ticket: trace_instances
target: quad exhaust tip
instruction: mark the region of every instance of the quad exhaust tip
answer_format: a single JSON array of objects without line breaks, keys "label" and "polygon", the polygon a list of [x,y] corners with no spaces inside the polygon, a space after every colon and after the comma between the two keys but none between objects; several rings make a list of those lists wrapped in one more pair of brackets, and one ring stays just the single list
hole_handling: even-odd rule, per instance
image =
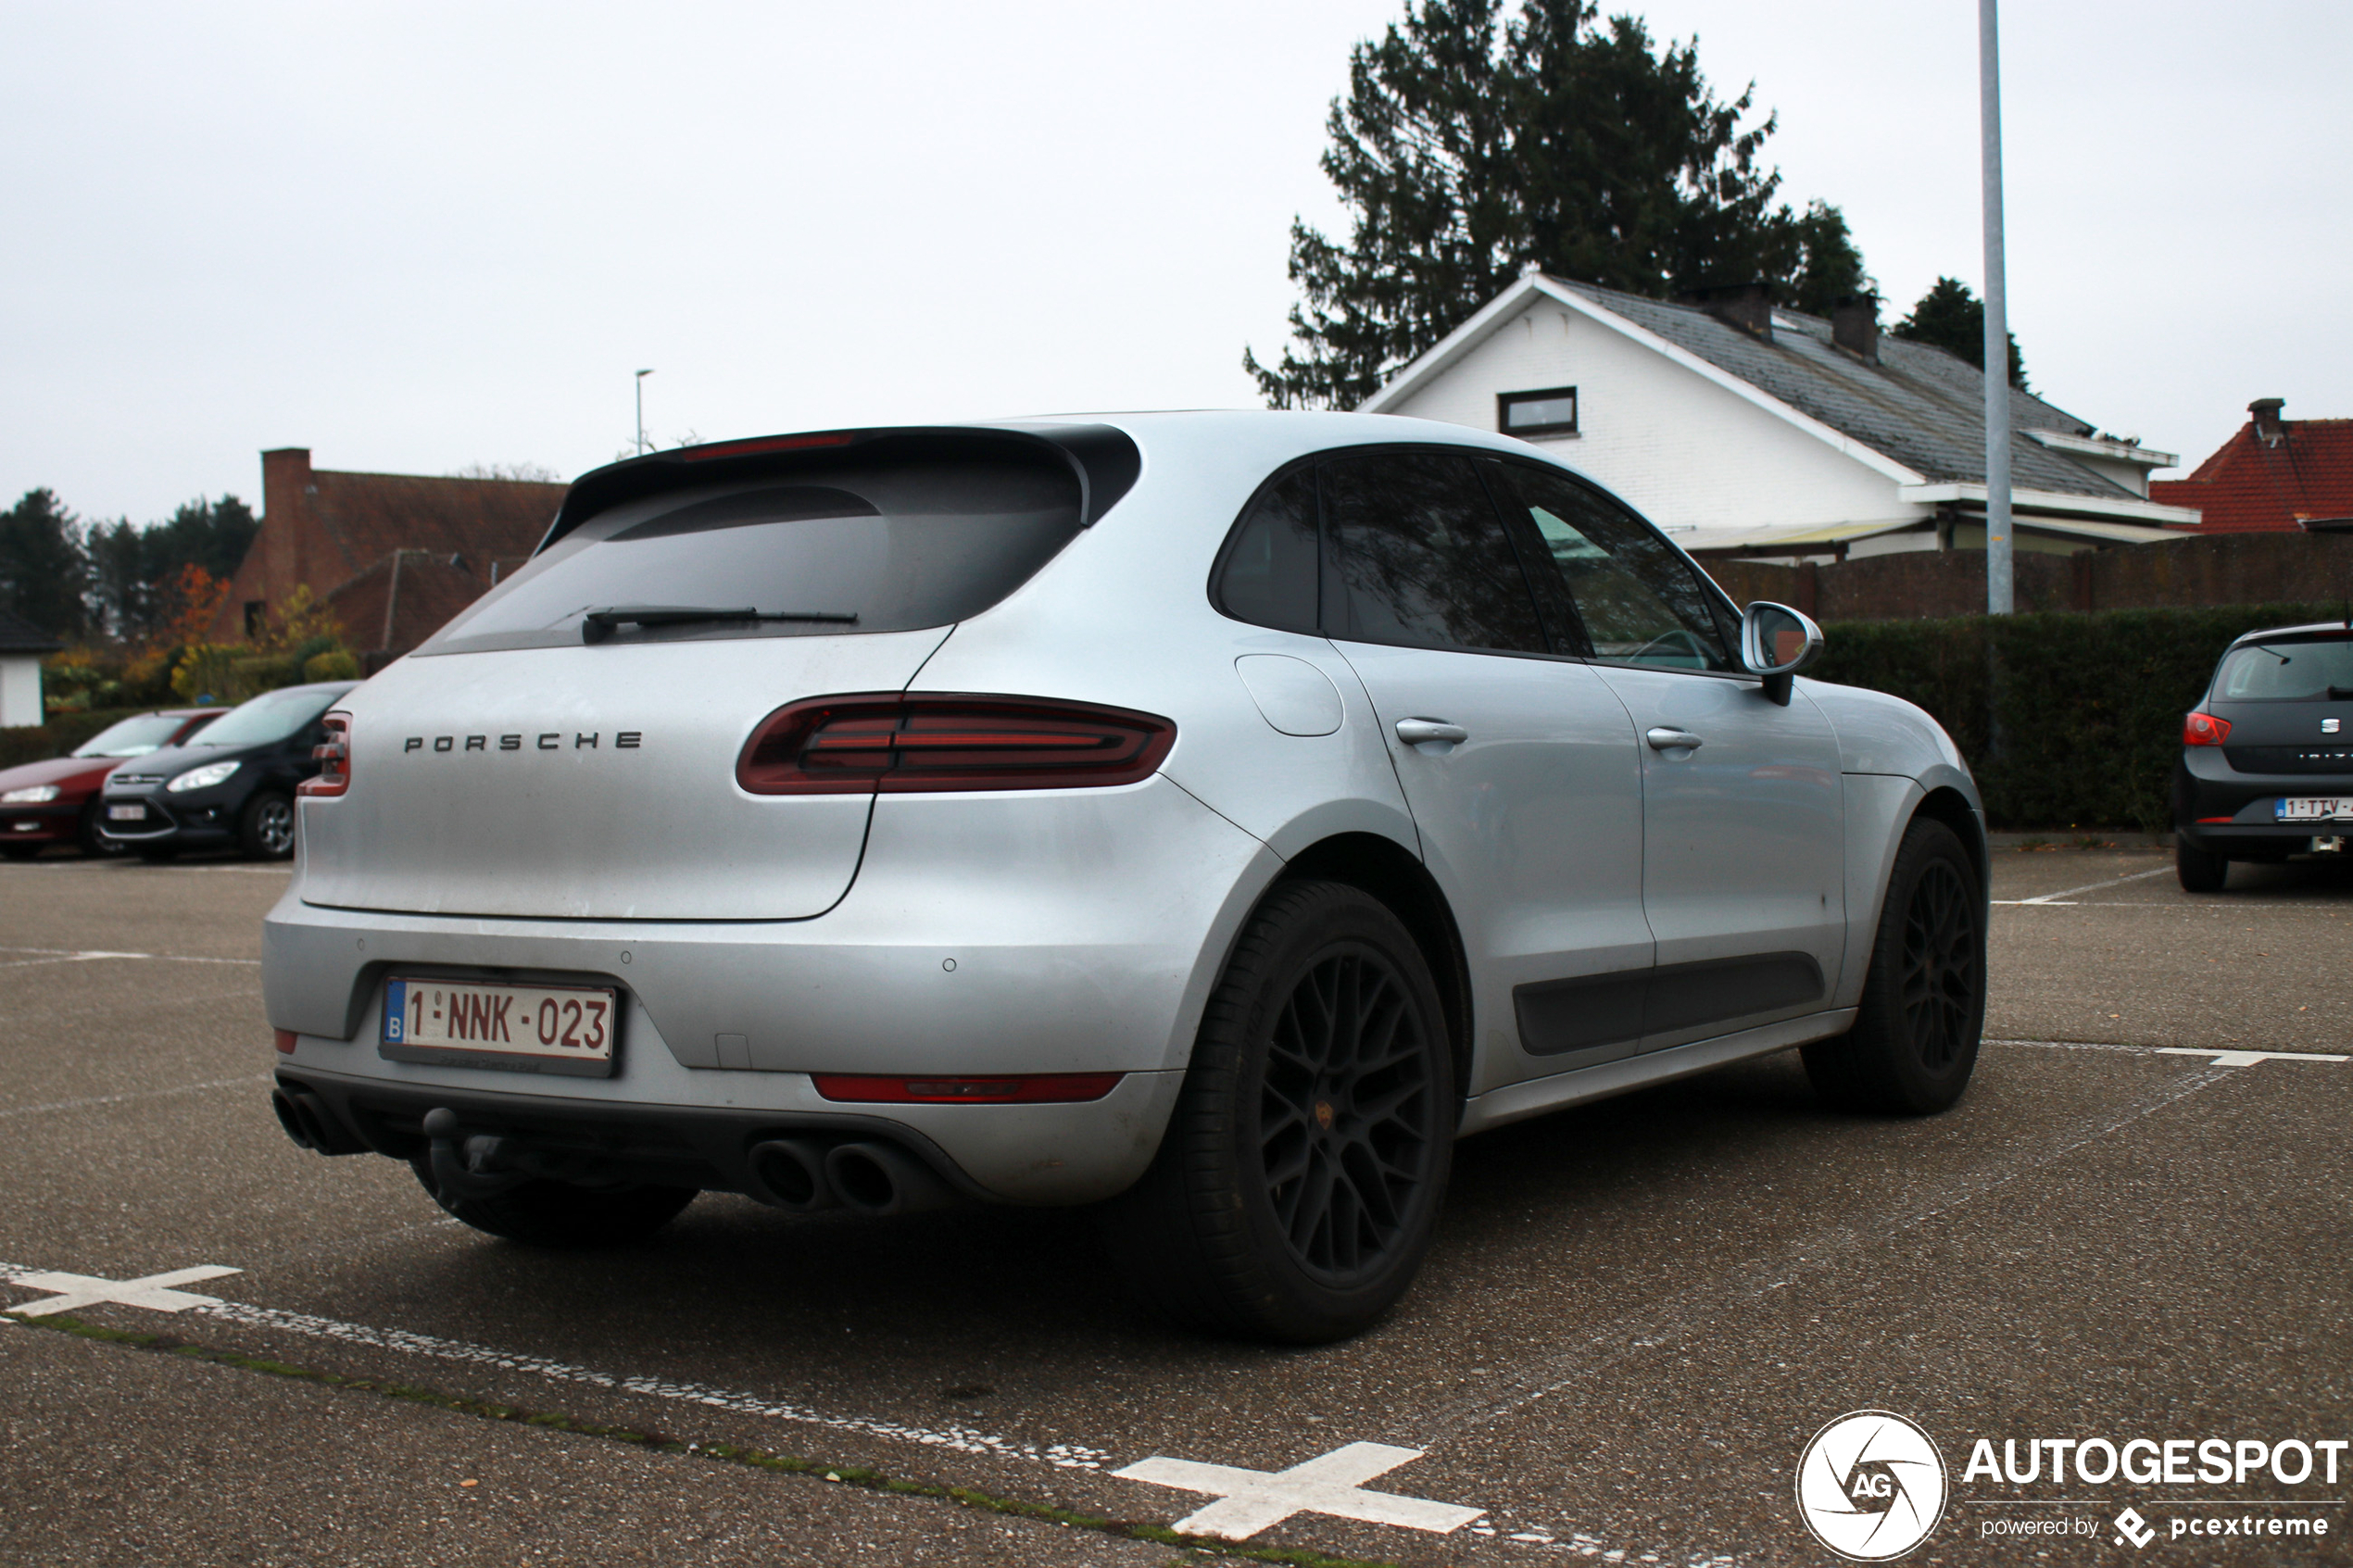
[{"label": "quad exhaust tip", "polygon": [[832,1145],[805,1138],[790,1137],[762,1141],[748,1153],[755,1198],[793,1213],[810,1214],[840,1208],[864,1217],[882,1217],[936,1210],[960,1202],[959,1196],[921,1160],[888,1143],[870,1140]]}]

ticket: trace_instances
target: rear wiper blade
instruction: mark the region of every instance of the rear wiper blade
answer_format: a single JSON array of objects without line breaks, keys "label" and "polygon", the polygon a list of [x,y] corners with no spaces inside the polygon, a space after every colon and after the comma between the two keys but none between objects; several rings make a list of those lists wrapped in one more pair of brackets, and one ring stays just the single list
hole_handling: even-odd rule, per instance
[{"label": "rear wiper blade", "polygon": [[608,638],[616,627],[629,623],[644,627],[711,622],[757,622],[763,621],[855,624],[860,618],[854,613],[830,612],[763,612],[749,607],[740,608],[672,606],[615,606],[586,611],[580,629],[584,644],[596,644]]}]

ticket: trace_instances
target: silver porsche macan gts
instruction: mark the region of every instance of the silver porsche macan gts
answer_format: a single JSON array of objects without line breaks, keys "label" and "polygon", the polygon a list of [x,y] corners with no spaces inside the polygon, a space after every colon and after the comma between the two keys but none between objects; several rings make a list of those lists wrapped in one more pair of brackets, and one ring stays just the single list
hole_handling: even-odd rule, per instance
[{"label": "silver porsche macan gts", "polygon": [[705,1189],[879,1215],[953,1202],[1102,1206],[1106,1248],[1145,1297],[1181,1323],[1283,1341],[1323,1341],[1361,1329],[1403,1292],[1430,1241],[1456,1137],[1794,1046],[1821,1094],[1852,1110],[1918,1114],[1952,1104],[1973,1070],[1983,1012],[1986,888],[1982,806],[1961,757],[1931,719],[1891,696],[1797,678],[1821,634],[1794,609],[1734,604],[1629,508],[1531,445],[1456,427],[1383,416],[1202,412],[820,433],[690,447],[621,462],[581,478],[531,562],[340,705],[301,801],[296,877],[267,922],[265,972],[281,1122],[307,1148],[404,1159],[446,1210],[482,1230],[525,1243],[587,1245],[646,1236]]}]

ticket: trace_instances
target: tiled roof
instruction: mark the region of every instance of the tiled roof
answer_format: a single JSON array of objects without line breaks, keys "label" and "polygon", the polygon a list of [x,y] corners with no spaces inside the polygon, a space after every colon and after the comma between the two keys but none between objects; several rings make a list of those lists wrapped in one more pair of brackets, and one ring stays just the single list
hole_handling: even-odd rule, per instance
[{"label": "tiled roof", "polygon": [[2151,498],[2163,504],[2201,508],[2203,533],[2294,531],[2307,521],[2353,519],[2353,419],[2280,420],[2284,439],[2266,445],[2251,420],[2184,479],[2152,483]]},{"label": "tiled roof", "polygon": [[0,610],[0,653],[16,654],[44,654],[57,651],[63,645],[29,621],[10,611]]},{"label": "tiled roof", "polygon": [[[398,550],[382,557],[373,566],[333,589],[325,598],[343,626],[346,646],[360,650],[403,654],[418,646],[485,592],[490,585],[488,562],[453,565],[450,557],[422,550]],[[511,558],[500,562],[501,578],[521,563]]]},{"label": "tiled roof", "polygon": [[[1981,483],[1985,473],[1982,372],[1945,350],[1881,333],[1876,366],[1834,347],[1829,320],[1776,307],[1770,342],[1729,325],[1697,306],[1670,303],[1557,278],[1555,282],[1920,474],[1928,483]],[[2133,491],[2031,440],[2013,442],[2012,476],[2016,487],[2119,500],[2140,500]],[[2095,427],[2030,394],[2010,390],[2012,428],[2090,436]]]},{"label": "tiled roof", "polygon": [[458,556],[487,583],[488,562],[494,558],[511,561],[528,556],[550,524],[567,489],[564,484],[336,471],[313,470],[309,477],[317,491],[307,498],[309,508],[342,553],[346,576],[366,571],[394,550],[417,549],[442,557]]}]

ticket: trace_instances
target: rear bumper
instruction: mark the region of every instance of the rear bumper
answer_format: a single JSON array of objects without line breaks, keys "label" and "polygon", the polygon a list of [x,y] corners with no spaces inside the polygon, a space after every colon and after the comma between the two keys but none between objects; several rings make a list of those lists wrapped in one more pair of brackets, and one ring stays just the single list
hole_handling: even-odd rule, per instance
[{"label": "rear bumper", "polygon": [[[927,1139],[977,1188],[1010,1202],[1072,1203],[1110,1195],[1134,1181],[1156,1147],[1209,992],[1242,919],[1281,866],[1272,851],[1163,778],[1124,790],[1034,796],[887,797],[875,814],[861,873],[838,907],[813,920],[769,922],[562,921],[392,913],[306,905],[300,876],[264,924],[263,979],[270,1022],[299,1035],[284,1072],[328,1073],[383,1094],[531,1097],[576,1106],[580,1116],[639,1121],[670,1109],[747,1115],[771,1128],[779,1117],[876,1118]],[[385,982],[396,975],[436,974],[615,985],[624,994],[619,1069],[612,1079],[566,1078],[383,1060],[378,1051]],[[950,1074],[1089,1073],[1128,1074],[1105,1101],[1063,1106],[844,1106],[816,1097],[810,1073]],[[705,1154],[711,1185],[735,1185],[726,1162]]]},{"label": "rear bumper", "polygon": [[747,1156],[759,1142],[788,1135],[832,1143],[880,1139],[915,1155],[955,1189],[986,1201],[1037,1205],[1079,1204],[1107,1198],[1133,1183],[1149,1164],[1183,1079],[1177,1073],[1129,1074],[1102,1100],[1077,1104],[1010,1106],[858,1106],[824,1101],[804,1075],[732,1073],[672,1077],[658,1071],[634,1073],[624,1082],[631,1098],[531,1093],[497,1085],[500,1073],[443,1072],[436,1082],[321,1066],[327,1053],[306,1040],[276,1075],[279,1087],[306,1089],[324,1102],[342,1127],[376,1152],[405,1160],[424,1152],[422,1121],[432,1109],[453,1109],[469,1131],[506,1135],[538,1150],[580,1155],[640,1180],[712,1190],[756,1192]]},{"label": "rear bumper", "polygon": [[2212,748],[2199,748],[2176,768],[2171,794],[2176,834],[2194,847],[2223,856],[2279,856],[2308,850],[2313,839],[2353,835],[2353,820],[2307,820],[2284,823],[2276,817],[2276,803],[2286,797],[2353,797],[2353,776],[2335,774],[2260,775],[2237,772]]}]

